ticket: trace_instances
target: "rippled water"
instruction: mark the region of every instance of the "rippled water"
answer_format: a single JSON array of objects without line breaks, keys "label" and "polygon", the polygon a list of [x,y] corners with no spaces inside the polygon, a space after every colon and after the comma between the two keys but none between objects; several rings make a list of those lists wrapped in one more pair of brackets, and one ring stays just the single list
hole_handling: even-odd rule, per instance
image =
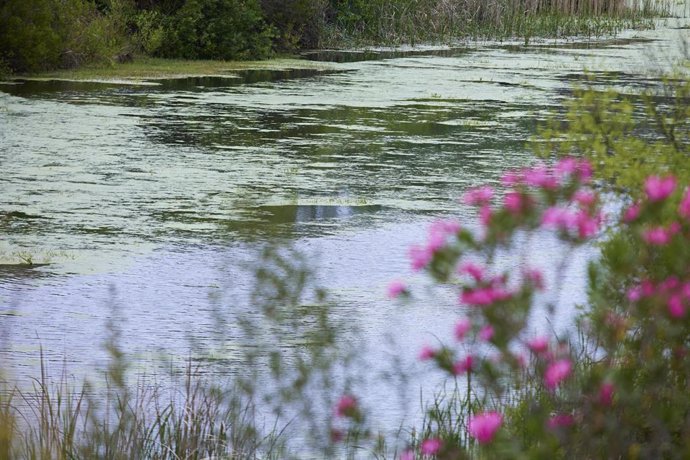
[{"label": "rippled water", "polygon": [[[36,374],[41,345],[49,365],[80,375],[104,364],[104,325],[115,303],[123,320],[123,345],[135,357],[136,372],[156,372],[159,356],[187,357],[192,343],[211,349],[228,361],[239,355],[230,332],[219,330],[213,313],[219,304],[229,313],[245,301],[252,279],[241,267],[264,241],[289,241],[312,255],[319,279],[337,300],[336,316],[362,331],[366,348],[373,349],[373,362],[387,359],[379,352],[390,336],[413,359],[420,344],[444,336],[457,307],[446,299],[436,299],[403,308],[383,298],[386,282],[399,275],[411,277],[405,255],[408,244],[420,240],[430,219],[453,214],[467,220],[471,214],[455,200],[468,187],[497,180],[503,171],[534,161],[526,143],[548,111],[557,109],[587,68],[597,83],[632,92],[656,82],[655,71],[668,68],[680,51],[677,40],[682,31],[664,27],[654,31],[630,32],[618,39],[591,43],[540,43],[528,47],[506,44],[359,53],[321,53],[307,58],[329,60],[322,70],[247,71],[234,78],[209,77],[150,82],[146,85],[52,81],[31,81],[0,84],[0,272],[0,328],[3,332],[2,363],[17,378]],[[593,251],[585,250],[570,274],[568,305],[582,299],[582,266]],[[559,247],[546,238],[535,243],[535,263],[548,267]],[[24,258],[47,265],[16,266]]]}]

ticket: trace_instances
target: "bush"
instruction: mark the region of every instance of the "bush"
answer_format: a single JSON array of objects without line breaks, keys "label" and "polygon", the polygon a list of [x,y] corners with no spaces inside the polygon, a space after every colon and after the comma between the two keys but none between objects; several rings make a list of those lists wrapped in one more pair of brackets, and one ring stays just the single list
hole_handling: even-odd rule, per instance
[{"label": "bush", "polygon": [[280,49],[289,50],[320,47],[328,13],[328,4],[326,0],[290,0],[286,1],[262,0],[261,5],[266,19],[276,30],[276,44]]},{"label": "bush", "polygon": [[258,0],[188,0],[182,8],[167,22],[165,44],[158,53],[164,57],[195,59],[258,59],[268,57],[272,52],[273,29],[264,22]]},{"label": "bush", "polygon": [[7,0],[0,9],[0,57],[15,71],[34,71],[58,66],[60,59],[60,54],[62,50],[62,40],[58,32],[54,27],[54,10],[52,0],[37,0],[30,2],[23,0]]},{"label": "bush", "polygon": [[14,72],[32,72],[62,67],[73,67],[89,62],[110,60],[120,50],[124,42],[123,33],[111,19],[99,12],[95,4],[85,0],[7,0],[0,9],[0,58],[6,62]]}]

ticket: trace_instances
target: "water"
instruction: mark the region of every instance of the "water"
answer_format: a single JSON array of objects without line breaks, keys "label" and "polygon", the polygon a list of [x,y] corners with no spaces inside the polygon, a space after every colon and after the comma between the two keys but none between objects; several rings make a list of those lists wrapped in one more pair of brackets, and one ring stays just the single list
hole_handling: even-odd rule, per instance
[{"label": "water", "polygon": [[[49,366],[80,377],[106,365],[103,347],[106,320],[116,312],[122,322],[122,345],[133,358],[135,374],[162,372],[161,358],[206,358],[209,351],[223,364],[208,371],[225,375],[243,352],[234,328],[219,330],[217,310],[230,317],[244,306],[253,280],[243,267],[265,241],[290,242],[311,255],[319,282],[329,288],[335,301],[334,316],[362,334],[362,349],[373,369],[386,370],[391,348],[402,355],[408,367],[424,374],[413,362],[420,346],[450,335],[449,324],[459,308],[445,295],[404,307],[384,298],[387,281],[400,276],[424,283],[409,271],[406,253],[409,245],[422,239],[429,221],[450,214],[468,222],[473,214],[459,205],[456,198],[470,186],[496,182],[504,170],[526,165],[534,160],[526,143],[550,110],[557,110],[587,68],[597,84],[632,93],[657,82],[656,71],[667,70],[682,51],[676,40],[688,31],[665,26],[653,31],[629,32],[614,40],[589,43],[485,44],[444,49],[424,48],[310,55],[309,59],[326,59],[323,70],[246,71],[237,78],[209,77],[150,82],[146,85],[37,81],[0,84],[0,319],[2,367],[20,381],[37,373],[40,347]],[[573,304],[583,300],[583,267],[594,251],[587,248],[576,255],[557,327],[568,327]],[[547,238],[535,242],[536,265],[548,267],[559,246]],[[389,404],[380,411],[385,422],[415,412],[417,382],[403,411]],[[376,383],[376,372],[369,382],[372,401],[386,400],[390,389]],[[31,268],[15,265],[28,259],[39,264]],[[285,347],[292,346],[297,337],[285,337]]]}]

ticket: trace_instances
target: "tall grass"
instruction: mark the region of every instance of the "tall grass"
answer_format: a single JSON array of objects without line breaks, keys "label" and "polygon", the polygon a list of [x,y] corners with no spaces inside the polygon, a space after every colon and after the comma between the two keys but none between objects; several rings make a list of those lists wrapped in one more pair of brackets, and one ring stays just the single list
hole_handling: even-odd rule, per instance
[{"label": "tall grass", "polygon": [[103,391],[97,391],[86,382],[75,390],[64,375],[54,384],[43,363],[41,376],[35,380],[33,388],[26,390],[6,386],[0,397],[0,459],[90,459],[95,458],[122,459],[186,459],[225,458],[229,459],[282,458],[282,440],[276,427],[264,435],[256,424],[253,405],[239,397],[240,392],[208,385],[192,367],[188,366],[181,388],[170,394],[140,382],[134,393],[109,381]]},{"label": "tall grass", "polygon": [[669,14],[669,5],[666,1],[640,0],[416,0],[373,0],[358,9],[343,11],[336,22],[326,34],[326,45],[336,45],[340,42],[379,44],[430,42],[465,38],[480,39],[497,39],[541,37],[598,36],[614,34],[625,28],[651,26],[650,18]]}]

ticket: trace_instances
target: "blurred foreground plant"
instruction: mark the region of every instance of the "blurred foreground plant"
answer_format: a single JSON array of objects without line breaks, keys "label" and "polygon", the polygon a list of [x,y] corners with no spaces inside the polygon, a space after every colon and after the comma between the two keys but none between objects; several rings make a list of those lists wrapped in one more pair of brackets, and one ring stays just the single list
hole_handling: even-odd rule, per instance
[{"label": "blurred foreground plant", "polygon": [[[580,318],[581,348],[572,346],[570,334],[531,336],[528,321],[538,307],[534,295],[546,289],[546,315],[555,315],[570,250],[599,236],[604,222],[599,194],[589,185],[593,170],[588,161],[566,157],[551,168],[542,165],[506,174],[501,181],[508,189],[495,207],[496,193],[490,186],[471,190],[463,197],[466,204],[478,207],[482,230],[472,231],[454,220],[439,221],[430,228],[427,243],[410,249],[413,270],[425,270],[436,282],[452,286],[468,315],[460,318],[453,331],[458,343],[422,348],[419,359],[429,361],[451,376],[471,374],[476,382],[473,389],[480,403],[467,407],[464,439],[443,429],[430,417],[430,430],[408,454],[453,459],[477,455],[488,458],[688,458],[690,451],[686,441],[690,436],[690,360],[688,356],[690,339],[690,190],[678,187],[675,177],[647,177],[641,199],[625,209],[612,224],[602,258],[589,266],[589,308]],[[528,266],[530,238],[545,238],[545,232],[554,232],[564,246],[563,258],[552,263],[556,273],[548,287],[543,274]],[[496,255],[509,250],[524,254],[518,270],[501,268]],[[408,287],[397,281],[389,287],[391,296],[411,296]],[[471,347],[460,347],[469,340]]]}]

